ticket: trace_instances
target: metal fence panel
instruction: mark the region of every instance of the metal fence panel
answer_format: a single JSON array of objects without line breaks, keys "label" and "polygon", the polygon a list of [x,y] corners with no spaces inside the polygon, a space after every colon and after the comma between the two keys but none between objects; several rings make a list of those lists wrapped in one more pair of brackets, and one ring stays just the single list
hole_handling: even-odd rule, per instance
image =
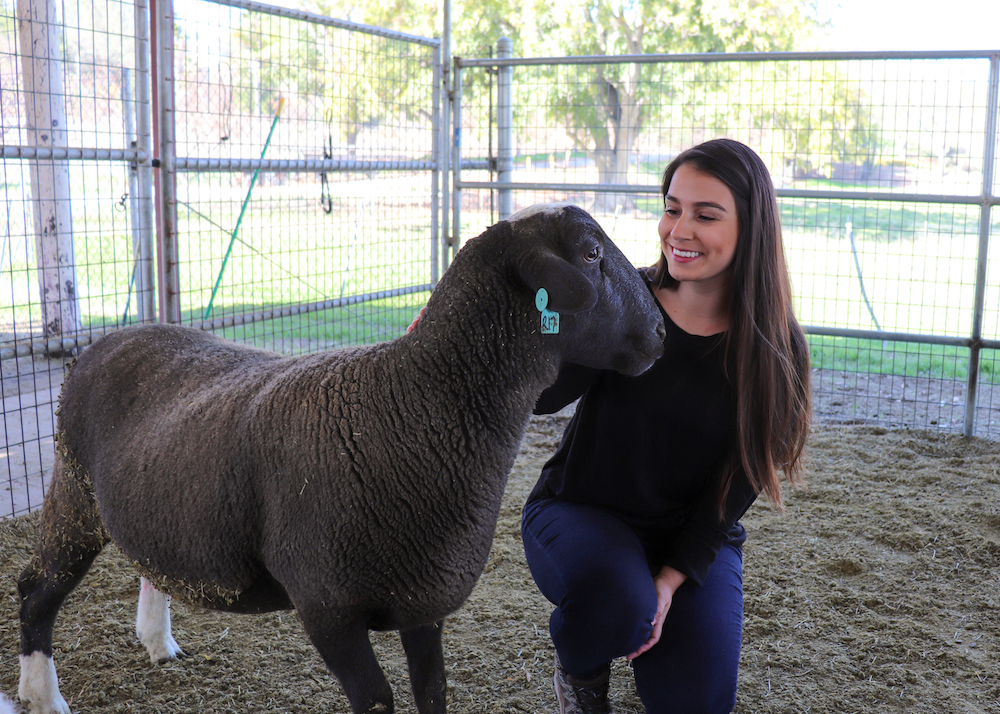
[{"label": "metal fence panel", "polygon": [[184,268],[180,286],[182,321],[224,328],[224,334],[294,353],[397,336],[412,318],[415,305],[425,302],[430,283],[432,178],[435,165],[432,109],[435,43],[379,31],[366,32],[324,18],[247,3],[231,6],[192,1],[186,14],[178,10],[177,22],[185,28],[184,39],[175,44],[175,79],[178,231]]},{"label": "metal fence panel", "polygon": [[[461,174],[456,183],[456,230],[467,238],[509,211],[539,201],[570,199],[592,210],[636,265],[652,264],[660,254],[655,227],[662,208],[658,179],[669,160],[691,144],[723,135],[755,147],[770,169],[777,188],[798,315],[811,337],[816,415],[820,419],[938,428],[1000,438],[1000,392],[996,393],[1000,320],[996,251],[989,239],[999,235],[997,173],[998,53],[861,53],[652,56],[461,60]],[[497,88],[506,73],[512,75],[509,108]],[[506,113],[512,117],[513,130],[502,134]]]},{"label": "metal fence panel", "polygon": [[148,123],[136,119],[149,114],[148,75],[140,56],[145,35],[136,29],[143,13],[130,2],[94,0],[78,5],[23,0],[0,4],[0,181],[3,185],[3,236],[0,246],[0,366],[2,372],[4,444],[0,469],[0,513],[17,514],[39,506],[53,457],[53,414],[61,381],[71,353],[60,339],[129,324],[137,321],[136,245],[150,237],[149,187],[141,187],[139,171],[129,161],[148,140]]},{"label": "metal fence panel", "polygon": [[[510,210],[539,201],[568,198],[592,210],[637,265],[657,259],[658,176],[672,155],[701,140],[724,135],[745,141],[761,153],[777,183],[799,315],[810,331],[818,418],[959,430],[1000,437],[1000,396],[993,396],[1000,369],[1000,278],[995,237],[1000,229],[997,135],[999,53],[780,54],[458,60],[453,157],[439,156],[439,43],[246,0],[185,0],[152,8],[163,55],[150,52],[146,1],[81,0],[76,6],[35,0],[2,0],[0,7],[0,116],[5,234],[0,259],[0,367],[3,379],[6,478],[12,515],[38,506],[50,465],[55,399],[71,352],[103,332],[143,320],[170,318],[291,354],[399,335],[437,277],[438,192],[443,166],[454,159],[454,213],[440,218],[459,240],[474,235]],[[158,200],[168,219],[158,231],[160,276],[153,280],[153,206]],[[73,237],[68,249],[36,237],[47,224]],[[154,193],[152,159],[158,153],[160,193]],[[170,92],[153,85],[157,63]],[[166,142],[155,145],[154,118]]]},{"label": "metal fence panel", "polygon": [[[73,354],[104,332],[142,321],[179,321],[288,354],[385,339],[402,333],[433,284],[437,235],[439,42],[258,3],[184,0],[176,4],[90,0],[59,4],[46,0],[1,0],[0,7],[0,149],[4,235],[0,253],[0,367],[3,379],[4,446],[0,514],[18,515],[40,506],[52,462],[55,406],[62,379]],[[171,217],[174,258],[163,252],[165,231],[154,229],[155,204]],[[155,86],[157,61],[171,91]],[[169,142],[155,147],[154,120]],[[160,244],[159,272],[153,262],[153,233]],[[158,282],[167,262],[176,283]],[[153,187],[154,157],[159,155],[158,190]],[[151,39],[150,16],[162,34]],[[55,232],[61,243],[40,237]]]}]

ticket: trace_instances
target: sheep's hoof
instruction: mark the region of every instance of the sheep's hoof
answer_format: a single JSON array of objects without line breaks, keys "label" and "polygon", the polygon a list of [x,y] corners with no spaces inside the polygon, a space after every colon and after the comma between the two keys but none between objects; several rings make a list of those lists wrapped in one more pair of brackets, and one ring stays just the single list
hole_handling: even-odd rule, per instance
[{"label": "sheep's hoof", "polygon": [[173,660],[186,658],[187,656],[172,637],[168,637],[162,641],[152,644],[143,643],[146,647],[152,664],[161,664]]}]

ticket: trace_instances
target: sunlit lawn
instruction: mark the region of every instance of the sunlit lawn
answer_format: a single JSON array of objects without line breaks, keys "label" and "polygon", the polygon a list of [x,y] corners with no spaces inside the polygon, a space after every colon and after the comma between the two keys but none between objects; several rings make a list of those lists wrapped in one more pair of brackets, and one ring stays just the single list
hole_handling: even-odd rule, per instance
[{"label": "sunlit lawn", "polygon": [[[374,199],[387,192],[385,183],[369,182],[368,187],[353,185],[342,199],[344,215],[325,217],[311,191],[297,186],[259,190],[234,239],[243,190],[235,187],[226,199],[200,203],[196,192],[179,208],[182,311],[186,322],[251,313],[282,306],[318,302],[430,283],[431,234],[426,211],[386,218],[371,207]],[[971,335],[979,219],[979,207],[790,199],[780,201],[797,314],[803,325],[964,337]],[[132,239],[126,221],[108,205],[74,216],[78,292],[84,326],[114,326],[136,320],[136,297],[132,287]],[[423,292],[283,320],[270,337],[261,325],[229,328],[227,336],[291,350],[386,339],[401,334],[427,295]],[[826,368],[963,378],[969,352],[959,348],[837,338],[811,338],[814,364]],[[9,239],[2,270],[7,288],[0,296],[0,313],[7,333],[40,323],[33,251]],[[656,233],[660,198],[640,195],[621,215],[597,215],[598,220],[635,265],[651,264],[659,254]],[[1000,338],[1000,279],[987,279],[983,333],[986,339]],[[464,211],[461,232],[463,240],[481,232],[491,220],[488,212]],[[998,371],[988,351],[982,365],[983,376],[992,380]],[[1000,234],[1000,212],[995,212],[994,235]]]}]

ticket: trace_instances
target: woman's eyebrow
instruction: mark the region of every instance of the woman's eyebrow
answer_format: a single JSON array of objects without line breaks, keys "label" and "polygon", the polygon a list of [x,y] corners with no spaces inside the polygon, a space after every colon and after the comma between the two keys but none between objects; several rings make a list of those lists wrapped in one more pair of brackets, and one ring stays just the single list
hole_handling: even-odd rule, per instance
[{"label": "woman's eyebrow", "polygon": [[[726,212],[726,208],[723,206],[714,202],[708,201],[703,201],[699,202],[695,202],[694,207],[703,207],[714,208]],[[668,194],[665,198],[665,200],[674,202],[675,203],[681,203],[677,199],[672,196]]]}]

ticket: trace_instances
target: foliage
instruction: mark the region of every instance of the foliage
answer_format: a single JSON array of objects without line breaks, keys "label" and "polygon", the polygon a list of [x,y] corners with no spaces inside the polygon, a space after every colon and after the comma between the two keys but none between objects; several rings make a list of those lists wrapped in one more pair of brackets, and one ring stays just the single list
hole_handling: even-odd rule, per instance
[{"label": "foliage", "polygon": [[[524,55],[528,50],[536,51],[540,48],[547,8],[545,0],[488,0],[484,2],[469,0],[454,0],[452,12],[452,54],[456,57],[492,57],[498,38],[503,37],[511,38],[517,54]],[[439,4],[428,4],[413,0],[310,0],[315,10],[323,14],[427,37],[441,37],[442,11]],[[487,102],[494,81],[489,73],[474,72],[464,74],[463,94],[465,103]]]},{"label": "foliage", "polygon": [[[867,98],[858,84],[845,83],[833,63],[769,63],[751,84],[721,65],[697,63],[655,67],[638,63],[612,63],[588,67],[585,74],[575,68],[547,67],[544,88],[514,85],[517,106],[544,107],[544,121],[564,129],[575,150],[585,152],[597,165],[600,184],[625,183],[630,155],[647,125],[669,126],[679,106],[688,121],[718,135],[737,125],[771,133],[795,175],[831,175],[834,164],[860,165],[865,172],[877,164],[881,148]],[[784,51],[809,48],[821,27],[808,0],[586,0],[572,0],[455,0],[452,13],[453,53],[457,56],[489,56],[499,36],[510,37],[519,56],[587,55],[614,56],[656,53],[694,53]],[[317,12],[425,36],[440,35],[440,8],[410,0],[313,0]],[[392,99],[361,81],[356,86],[336,89],[328,110],[352,127],[379,120],[367,107]],[[491,81],[488,72],[464,74],[465,103],[472,105],[481,100]],[[516,113],[515,123],[525,126],[529,111]]]},{"label": "foliage", "polygon": [[[650,53],[690,53],[789,50],[807,39],[819,24],[806,13],[804,3],[788,3],[775,0],[675,0],[665,3],[652,0],[590,0],[582,6],[566,1],[553,6],[553,24],[560,27],[558,46],[564,53],[608,56]],[[696,81],[703,68],[695,64],[677,68],[675,81],[648,81],[649,67],[638,63],[598,65],[593,81],[585,83],[554,83],[558,95],[552,106],[550,119],[566,127],[575,147],[589,151],[598,166],[600,183],[624,183],[629,156],[643,127],[675,101],[678,83]]]},{"label": "foliage", "polygon": [[757,106],[764,108],[760,118],[783,142],[786,161],[795,176],[834,176],[836,163],[860,165],[862,174],[856,178],[863,182],[879,160],[883,145],[880,128],[867,97],[858,83],[842,76],[835,62],[781,63],[767,67],[773,77],[755,88],[767,95],[758,99]]},{"label": "foliage", "polygon": [[[227,61],[231,63],[236,105],[248,113],[274,114],[278,96],[287,93],[314,103],[313,111],[324,119],[329,142],[355,147],[361,130],[391,121],[429,119],[431,86],[429,67],[432,53],[426,47],[403,41],[257,13],[245,13],[242,22],[234,27],[230,41],[234,49]],[[314,9],[328,15],[343,18],[349,13],[331,7]]]}]

